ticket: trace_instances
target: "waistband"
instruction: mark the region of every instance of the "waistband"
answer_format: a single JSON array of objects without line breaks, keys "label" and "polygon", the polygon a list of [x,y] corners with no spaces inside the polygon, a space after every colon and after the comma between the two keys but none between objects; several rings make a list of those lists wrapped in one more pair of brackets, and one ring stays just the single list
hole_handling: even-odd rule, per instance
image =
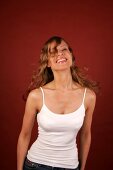
[{"label": "waistband", "polygon": [[42,167],[47,169],[48,170],[79,170],[79,168],[78,167],[73,169],[66,168],[56,167],[51,166],[38,163],[35,163],[31,161],[26,158],[24,164],[24,166],[29,166],[31,168]]}]

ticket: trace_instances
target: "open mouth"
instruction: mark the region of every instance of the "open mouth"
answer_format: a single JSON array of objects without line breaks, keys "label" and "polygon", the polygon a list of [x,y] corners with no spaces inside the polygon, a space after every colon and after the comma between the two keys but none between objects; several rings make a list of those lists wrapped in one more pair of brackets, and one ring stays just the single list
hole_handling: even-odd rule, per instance
[{"label": "open mouth", "polygon": [[60,64],[68,62],[67,61],[67,59],[66,58],[62,58],[60,59],[59,59],[55,62],[59,64]]}]

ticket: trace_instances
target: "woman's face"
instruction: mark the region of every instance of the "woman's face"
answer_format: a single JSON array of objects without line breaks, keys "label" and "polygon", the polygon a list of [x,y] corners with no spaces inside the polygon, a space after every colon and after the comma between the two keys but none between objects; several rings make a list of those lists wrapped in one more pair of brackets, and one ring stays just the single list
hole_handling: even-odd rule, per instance
[{"label": "woman's face", "polygon": [[51,43],[50,46],[50,53],[48,59],[48,67],[52,67],[50,68],[54,71],[55,70],[59,70],[70,69],[70,68],[72,65],[72,55],[70,51],[69,50],[68,46],[65,41],[61,41],[61,43],[57,46],[56,47],[56,42]]}]

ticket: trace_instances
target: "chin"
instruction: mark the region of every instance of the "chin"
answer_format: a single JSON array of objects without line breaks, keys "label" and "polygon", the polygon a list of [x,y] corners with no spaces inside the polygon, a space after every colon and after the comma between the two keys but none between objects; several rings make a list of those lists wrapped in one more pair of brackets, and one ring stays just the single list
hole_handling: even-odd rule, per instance
[{"label": "chin", "polygon": [[63,71],[70,70],[70,67],[62,66],[62,67],[54,69],[56,71]]}]

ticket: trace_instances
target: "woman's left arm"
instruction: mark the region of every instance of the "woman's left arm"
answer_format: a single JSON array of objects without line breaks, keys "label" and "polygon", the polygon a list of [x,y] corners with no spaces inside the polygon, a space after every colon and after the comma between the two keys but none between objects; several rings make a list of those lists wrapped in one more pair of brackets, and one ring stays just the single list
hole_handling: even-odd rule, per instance
[{"label": "woman's left arm", "polygon": [[96,97],[95,93],[90,90],[87,89],[87,94],[85,99],[85,103],[86,111],[83,125],[80,132],[80,151],[79,155],[80,165],[80,170],[85,170],[86,161],[87,159],[90,146],[91,142],[91,129],[92,119],[93,113],[95,106],[96,101]]}]

